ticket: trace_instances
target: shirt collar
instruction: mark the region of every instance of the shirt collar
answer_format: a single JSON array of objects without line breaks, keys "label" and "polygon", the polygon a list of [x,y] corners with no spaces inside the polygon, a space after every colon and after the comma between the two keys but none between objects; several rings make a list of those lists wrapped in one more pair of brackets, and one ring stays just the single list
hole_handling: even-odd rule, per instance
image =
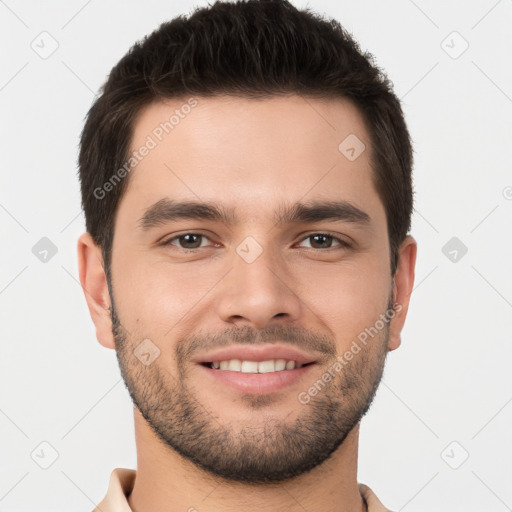
[{"label": "shirt collar", "polygon": [[[128,503],[127,499],[133,488],[135,480],[136,471],[132,469],[122,468],[115,468],[111,474],[108,489],[105,497],[92,512],[133,512]],[[372,490],[366,484],[358,484],[360,493],[366,501],[368,508],[368,512],[391,512],[380,501]]]}]

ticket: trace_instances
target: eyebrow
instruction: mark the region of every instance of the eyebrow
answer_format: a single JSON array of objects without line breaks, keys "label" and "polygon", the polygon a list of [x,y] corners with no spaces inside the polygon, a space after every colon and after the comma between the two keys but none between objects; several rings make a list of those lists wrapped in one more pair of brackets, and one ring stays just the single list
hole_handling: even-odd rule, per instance
[{"label": "eyebrow", "polygon": [[[143,231],[148,231],[152,228],[170,222],[183,219],[216,221],[231,226],[237,223],[237,217],[234,208],[227,208],[212,202],[188,201],[177,201],[167,198],[163,198],[147,208],[137,223],[139,228]],[[335,201],[317,201],[306,203],[285,204],[280,206],[274,216],[274,224],[281,225],[299,223],[312,223],[326,220],[346,222],[364,227],[368,227],[371,223],[371,219],[368,214],[354,205],[344,200]]]}]

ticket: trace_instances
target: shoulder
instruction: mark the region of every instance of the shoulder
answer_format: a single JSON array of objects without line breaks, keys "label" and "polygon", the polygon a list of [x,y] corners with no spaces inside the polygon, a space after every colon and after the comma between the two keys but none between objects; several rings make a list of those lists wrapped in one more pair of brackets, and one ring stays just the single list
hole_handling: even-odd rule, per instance
[{"label": "shoulder", "polygon": [[135,479],[136,471],[132,469],[124,468],[115,468],[111,473],[110,479],[107,492],[104,498],[97,506],[93,512],[131,512],[128,503],[127,498],[132,491]]},{"label": "shoulder", "polygon": [[358,485],[361,494],[367,503],[368,507],[368,512],[392,512],[391,510],[385,507],[375,494],[370,487],[364,484],[360,483]]}]

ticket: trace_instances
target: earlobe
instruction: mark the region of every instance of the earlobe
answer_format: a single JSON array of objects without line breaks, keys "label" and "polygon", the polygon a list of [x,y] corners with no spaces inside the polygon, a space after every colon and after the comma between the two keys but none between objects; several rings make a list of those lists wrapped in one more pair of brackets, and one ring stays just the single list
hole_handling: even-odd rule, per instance
[{"label": "earlobe", "polygon": [[115,349],[115,344],[112,329],[112,324],[110,316],[110,312],[111,302],[101,252],[101,248],[96,245],[90,234],[86,232],[79,237],[77,244],[77,249],[79,273],[79,277],[91,317],[96,327],[96,335],[99,342],[107,348]]},{"label": "earlobe", "polygon": [[414,283],[415,273],[415,267],[417,251],[417,244],[415,240],[412,236],[408,235],[402,243],[399,249],[397,270],[394,277],[393,283],[393,289],[394,307],[395,314],[390,322],[388,346],[389,351],[397,349],[401,343],[401,332],[405,323],[411,295]]}]

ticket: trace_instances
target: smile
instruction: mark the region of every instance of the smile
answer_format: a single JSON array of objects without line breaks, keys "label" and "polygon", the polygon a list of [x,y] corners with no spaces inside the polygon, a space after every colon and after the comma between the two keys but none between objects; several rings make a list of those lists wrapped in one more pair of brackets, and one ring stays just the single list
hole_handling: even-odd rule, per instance
[{"label": "smile", "polygon": [[221,384],[238,392],[257,395],[274,393],[298,383],[318,365],[314,362],[297,365],[295,361],[282,359],[261,361],[255,361],[232,359],[229,360],[199,363],[197,366],[204,375],[206,380],[206,387],[216,391]]},{"label": "smile", "polygon": [[293,360],[277,359],[262,361],[254,361],[246,360],[233,359],[229,360],[217,361],[206,363],[210,368],[222,370],[237,371],[244,373],[269,373],[279,371],[290,370],[297,369],[312,363],[300,364]]}]

